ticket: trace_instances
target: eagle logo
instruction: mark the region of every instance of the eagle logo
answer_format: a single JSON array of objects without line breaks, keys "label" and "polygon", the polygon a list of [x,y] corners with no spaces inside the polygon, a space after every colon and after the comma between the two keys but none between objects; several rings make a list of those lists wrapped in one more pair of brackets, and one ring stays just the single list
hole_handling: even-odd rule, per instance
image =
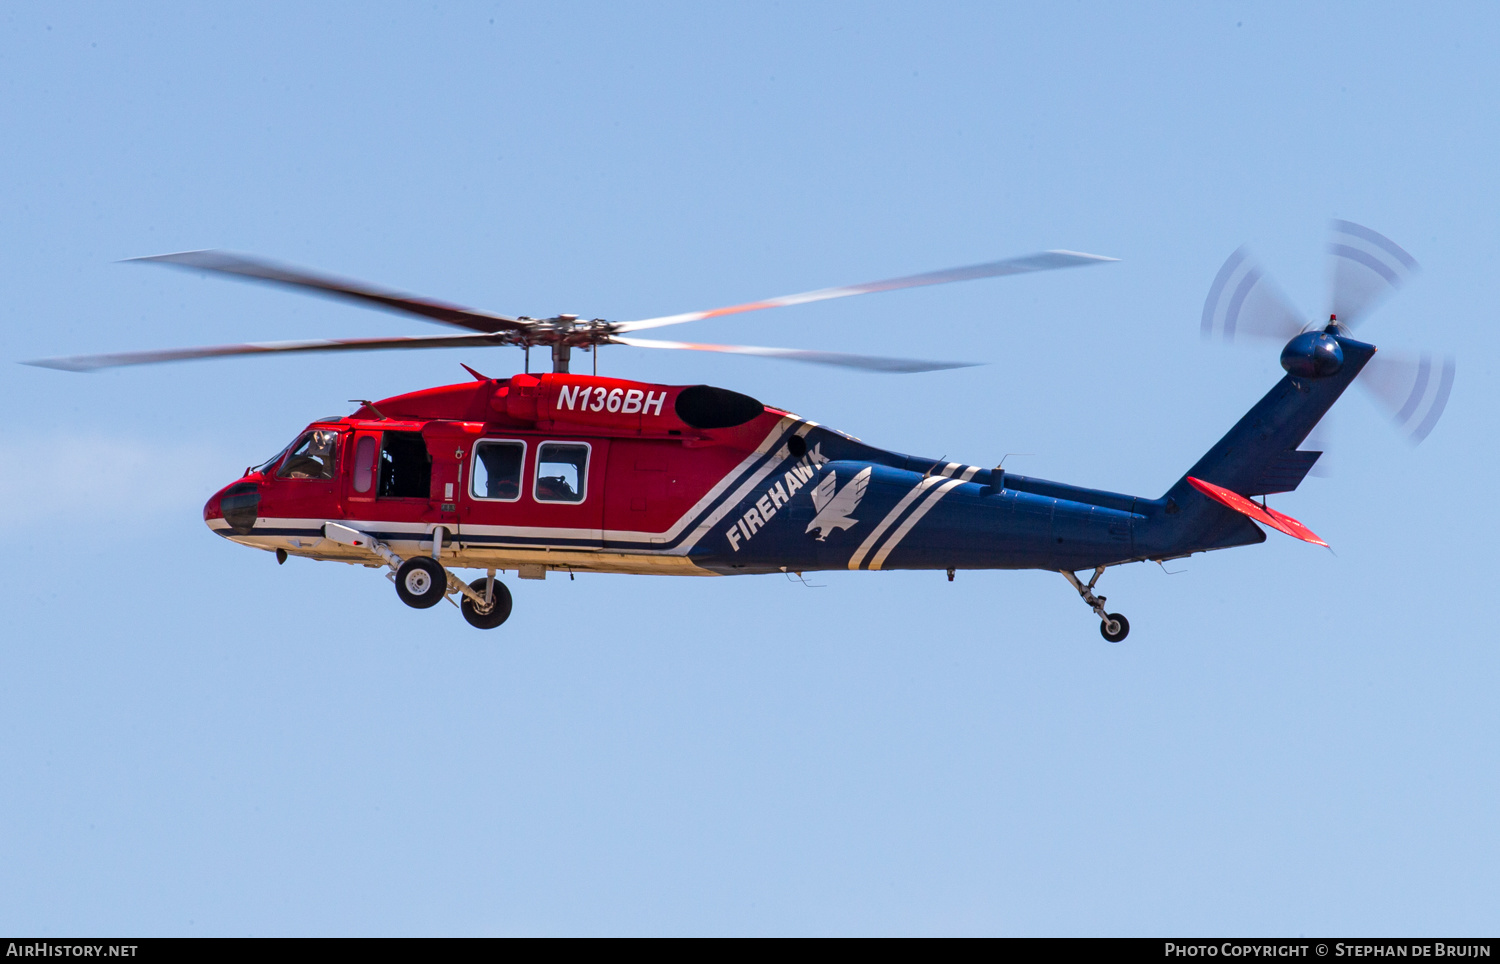
[{"label": "eagle logo", "polygon": [[833,470],[812,489],[811,495],[817,514],[804,531],[811,533],[818,529],[817,541],[825,541],[828,534],[836,530],[852,528],[860,520],[850,517],[860,503],[868,487],[873,467],[865,467],[841,488],[837,488],[837,474]]}]

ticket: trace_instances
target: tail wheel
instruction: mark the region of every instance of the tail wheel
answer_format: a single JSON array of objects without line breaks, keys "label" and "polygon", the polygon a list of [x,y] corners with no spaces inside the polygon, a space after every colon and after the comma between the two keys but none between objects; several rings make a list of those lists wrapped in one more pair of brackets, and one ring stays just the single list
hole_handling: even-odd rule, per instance
[{"label": "tail wheel", "polygon": [[[493,629],[504,623],[509,617],[512,607],[512,597],[507,587],[497,579],[493,581],[492,601],[488,609],[482,612],[466,594],[462,597],[460,605],[465,620],[472,626],[482,629]],[[481,578],[470,583],[470,588],[481,597],[485,596],[490,580],[486,578]]]},{"label": "tail wheel", "polygon": [[447,586],[447,572],[436,560],[426,556],[417,556],[403,562],[396,572],[395,583],[397,592],[402,601],[413,608],[424,609],[438,604],[445,597]]},{"label": "tail wheel", "polygon": [[[1122,642],[1128,635],[1130,628],[1128,620],[1122,615],[1118,613],[1108,614],[1108,619],[1101,621],[1100,631],[1103,638],[1112,643]],[[1113,625],[1114,631],[1110,631]]]}]

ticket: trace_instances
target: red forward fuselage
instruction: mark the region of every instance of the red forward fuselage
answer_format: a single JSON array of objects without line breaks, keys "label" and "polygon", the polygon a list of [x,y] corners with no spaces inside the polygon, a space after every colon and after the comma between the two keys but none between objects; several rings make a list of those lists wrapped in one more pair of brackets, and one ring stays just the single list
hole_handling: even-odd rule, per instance
[{"label": "red forward fuselage", "polygon": [[534,571],[538,567],[648,573],[709,574],[690,563],[681,528],[708,499],[794,417],[739,394],[703,386],[670,386],[583,375],[548,373],[435,387],[366,404],[348,417],[314,422],[282,453],[209,499],[204,519],[213,530],[237,542],[299,556],[374,564],[369,552],[325,538],[322,526],[336,520],[380,537],[397,552],[431,552],[434,536],[443,540],[442,561],[450,566]]}]

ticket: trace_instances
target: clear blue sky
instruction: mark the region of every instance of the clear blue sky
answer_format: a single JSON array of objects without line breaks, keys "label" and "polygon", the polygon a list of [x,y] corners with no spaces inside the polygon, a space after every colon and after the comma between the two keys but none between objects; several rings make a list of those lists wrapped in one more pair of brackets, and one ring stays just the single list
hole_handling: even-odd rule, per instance
[{"label": "clear blue sky", "polygon": [[[1477,4],[874,5],[816,5],[9,5],[0,16],[0,275],[4,280],[0,450],[0,931],[31,934],[1491,934],[1500,928],[1500,666],[1494,586],[1498,215],[1496,9]],[[685,326],[681,338],[988,361],[968,370],[894,378],[735,358],[606,349],[601,371],[649,380],[729,386],[896,450],[1006,466],[1027,474],[1158,496],[1279,377],[1275,348],[1223,348],[1197,340],[1202,298],[1223,258],[1247,239],[1310,314],[1321,305],[1323,229],[1330,216],[1367,223],[1405,245],[1425,271],[1359,332],[1378,344],[1454,350],[1461,366],[1447,416],[1421,448],[1408,449],[1357,391],[1335,409],[1334,473],[1274,501],[1332,542],[1336,555],[1273,534],[1263,546],[1109,571],[1102,587],[1134,631],[1115,647],[1057,574],[829,573],[815,590],[770,577],[701,580],[583,575],[515,585],[515,615],[501,631],[473,631],[451,609],[408,610],[373,571],[272,557],[224,543],[201,524],[205,496],[351,398],[384,395],[520,367],[515,350],[233,361],[73,375],[11,364],[44,355],[285,338],[423,333],[433,326],[324,301],[115,260],[203,246],[247,250],[505,313],[642,317],[1059,247],[1119,256],[1119,265],[854,299]]]}]

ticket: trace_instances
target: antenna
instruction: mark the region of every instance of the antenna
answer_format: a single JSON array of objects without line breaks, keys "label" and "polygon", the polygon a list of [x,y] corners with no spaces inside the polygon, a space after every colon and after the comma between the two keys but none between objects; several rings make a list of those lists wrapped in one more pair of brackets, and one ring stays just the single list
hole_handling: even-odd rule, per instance
[{"label": "antenna", "polygon": [[381,413],[372,401],[364,399],[349,399],[348,401],[352,403],[359,403],[368,408],[376,415],[379,420],[388,420],[388,417]]}]

